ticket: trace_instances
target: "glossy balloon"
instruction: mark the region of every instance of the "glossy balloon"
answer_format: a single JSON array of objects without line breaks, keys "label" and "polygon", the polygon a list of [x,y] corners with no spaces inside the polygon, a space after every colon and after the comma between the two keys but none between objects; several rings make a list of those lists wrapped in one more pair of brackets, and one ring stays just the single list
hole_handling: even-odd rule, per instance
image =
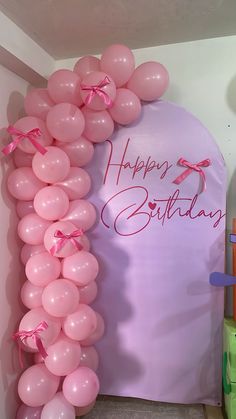
[{"label": "glossy balloon", "polygon": [[66,143],[60,142],[56,142],[56,144],[66,152],[70,160],[70,162],[71,166],[78,167],[82,167],[88,164],[92,159],[94,152],[94,147],[92,143],[84,137],[80,137],[79,139],[72,142]]},{"label": "glossy balloon", "polygon": [[[71,167],[68,176],[63,181],[56,184],[58,186],[64,191],[71,201],[72,200],[78,199],[82,198],[87,195],[90,189],[91,185],[91,179],[88,173],[84,169],[77,167]],[[64,216],[62,216],[58,218],[62,218]],[[69,204],[68,202],[68,206],[69,208]]]},{"label": "glossy balloon", "polygon": [[77,309],[79,302],[79,292],[78,288],[74,284],[74,283],[66,279],[59,279],[50,282],[45,288],[42,295],[42,304],[45,310],[51,315],[57,317],[64,317],[73,312]]},{"label": "glossy balloon", "polygon": [[79,287],[80,299],[80,303],[89,304],[91,304],[96,298],[98,291],[98,289],[96,281],[92,281],[86,285],[82,287]]},{"label": "glossy balloon", "polygon": [[101,339],[104,334],[105,330],[105,326],[104,321],[102,317],[99,313],[96,312],[97,322],[97,326],[95,332],[89,336],[89,337],[81,341],[81,345],[86,346],[90,346],[94,344]]},{"label": "glossy balloon", "polygon": [[124,86],[130,78],[133,72],[135,67],[135,63],[134,56],[131,50],[127,46],[119,44],[114,44],[105,49],[102,55],[101,60],[101,70],[111,75],[117,87]]},{"label": "glossy balloon", "polygon": [[117,89],[117,93],[116,98],[111,109],[109,109],[109,112],[114,121],[122,125],[126,125],[131,123],[138,119],[141,113],[141,104],[139,99],[131,90],[123,88],[119,88],[121,89]]},{"label": "glossy balloon", "polygon": [[27,308],[31,309],[36,308],[42,306],[42,299],[43,287],[40,287],[36,286],[29,281],[25,281],[21,289],[21,299],[23,303]]},{"label": "glossy balloon", "polygon": [[24,100],[24,107],[27,115],[37,117],[43,120],[45,120],[48,112],[54,105],[53,101],[50,97],[46,88],[38,88],[37,89],[33,89],[28,92]]},{"label": "glossy balloon", "polygon": [[35,212],[33,204],[33,201],[26,201],[18,200],[16,204],[16,210],[17,214],[19,217],[20,218],[24,217],[24,216]]},{"label": "glossy balloon", "polygon": [[20,255],[22,263],[25,265],[31,256],[41,253],[45,252],[45,248],[43,244],[39,245],[34,245],[26,244],[22,247],[21,251],[21,255]]},{"label": "glossy balloon", "polygon": [[32,161],[33,155],[28,153],[23,152],[23,151],[18,148],[17,147],[14,151],[13,155],[13,159],[16,166],[17,167],[32,167]]},{"label": "glossy balloon", "polygon": [[82,134],[84,130],[84,124],[85,124],[83,115],[79,109],[75,105],[68,103],[59,103],[52,108],[48,113],[46,122],[49,131],[53,137],[57,140],[64,142],[68,142],[77,140]]},{"label": "glossy balloon", "polygon": [[15,198],[19,200],[29,201],[34,199],[35,194],[46,184],[39,180],[36,176],[30,167],[22,167],[16,169],[10,173],[7,182],[8,189],[11,195]]},{"label": "glossy balloon", "polygon": [[47,350],[48,355],[45,359],[45,364],[49,371],[54,374],[58,376],[64,376],[69,374],[75,370],[79,366],[81,354],[80,344],[64,335],[64,333],[61,333],[54,344],[48,347]]},{"label": "glossy balloon", "polygon": [[100,71],[100,60],[97,58],[93,56],[85,56],[81,58],[80,58],[76,63],[73,71],[79,75],[82,81],[88,74],[90,74],[91,72]]},{"label": "glossy balloon", "polygon": [[96,315],[94,311],[90,306],[83,304],[79,304],[79,305],[76,311],[69,315],[63,320],[62,327],[64,332],[66,336],[77,341],[83,340],[90,336],[91,334],[95,332],[97,325],[97,320]]},{"label": "glossy balloon", "polygon": [[80,362],[80,366],[84,366],[89,368],[96,372],[96,371],[98,368],[99,363],[99,359],[98,354],[94,346],[83,346],[85,347],[81,347],[81,353]]},{"label": "glossy balloon", "polygon": [[43,408],[41,416],[41,419],[75,419],[75,409],[65,398],[61,392],[58,392]]},{"label": "glossy balloon", "polygon": [[49,78],[48,81],[48,93],[55,103],[60,103],[67,102],[74,105],[79,106],[83,103],[80,94],[80,84],[81,80],[79,76],[74,72],[70,70],[66,69],[56,70]]},{"label": "glossy balloon", "polygon": [[51,224],[51,222],[47,220],[43,219],[36,214],[32,213],[27,215],[22,218],[18,224],[18,234],[22,241],[23,241],[28,244],[33,245],[39,245],[43,243],[44,236],[45,232],[47,229]]},{"label": "glossy balloon", "polygon": [[[83,101],[86,106],[91,109],[97,111],[105,110],[106,108],[110,107],[109,100],[113,103],[115,99],[116,95],[116,87],[114,82],[111,77],[107,74],[103,72],[93,72],[88,75],[82,80],[80,93]],[[100,87],[99,94],[93,95],[92,99],[87,104],[87,101],[90,95],[91,90],[87,90],[88,87],[99,86],[103,81],[107,81],[103,87]],[[106,95],[107,101],[101,96],[102,92]],[[85,87],[86,89],[82,88]]]},{"label": "glossy balloon", "polygon": [[[53,141],[53,139],[47,128],[45,124],[45,122],[40,119],[33,116],[28,116],[20,119],[14,124],[14,128],[21,131],[22,132],[27,133],[32,130],[36,128],[40,129],[41,135],[36,139],[37,143],[38,143],[45,147],[50,145]],[[29,140],[28,138],[21,139],[17,147],[23,151],[27,153],[34,154],[37,150],[34,146]],[[17,136],[13,135],[11,139],[15,139]]]},{"label": "glossy balloon", "polygon": [[93,371],[86,367],[80,367],[70,374],[66,376],[63,385],[63,393],[66,399],[72,404],[79,407],[84,407],[88,405],[93,402],[96,398],[98,394],[99,390],[99,382],[97,376]]},{"label": "glossy balloon", "polygon": [[24,404],[22,404],[17,411],[16,419],[41,419],[41,417],[42,407],[31,407]]},{"label": "glossy balloon", "polygon": [[89,201],[81,199],[82,200],[75,200],[70,202],[68,211],[62,219],[62,221],[67,221],[71,222],[78,228],[82,228],[84,232],[85,231],[88,230],[95,224],[96,220],[96,211],[94,207]]},{"label": "glossy balloon", "polygon": [[56,186],[47,186],[38,191],[34,199],[34,208],[37,214],[41,217],[48,220],[57,220],[61,218],[65,215],[68,210],[69,206],[69,202],[68,195],[64,192],[63,188]]},{"label": "glossy balloon", "polygon": [[25,272],[27,277],[30,282],[37,286],[43,287],[47,285],[52,281],[58,278],[60,274],[61,268],[61,264],[58,258],[53,256],[45,251],[44,253],[40,253],[33,256],[27,261],[25,268]]},{"label": "glossy balloon", "polygon": [[84,134],[86,138],[95,143],[103,142],[109,138],[113,134],[114,128],[114,124],[113,120],[107,110],[99,111],[94,111],[85,107],[81,109],[85,119],[85,123]]},{"label": "glossy balloon", "polygon": [[70,164],[69,159],[67,155],[64,151],[57,147],[51,146],[53,147],[47,147],[47,152],[44,156],[38,152],[35,155],[32,162],[32,167],[35,174],[40,180],[49,183],[53,183],[61,181],[66,178],[69,172]]},{"label": "glossy balloon", "polygon": [[71,256],[64,258],[62,262],[62,271],[63,277],[73,280],[77,285],[82,286],[86,285],[90,282],[94,280],[98,274],[99,268],[97,260],[94,255],[86,251],[81,250]]}]

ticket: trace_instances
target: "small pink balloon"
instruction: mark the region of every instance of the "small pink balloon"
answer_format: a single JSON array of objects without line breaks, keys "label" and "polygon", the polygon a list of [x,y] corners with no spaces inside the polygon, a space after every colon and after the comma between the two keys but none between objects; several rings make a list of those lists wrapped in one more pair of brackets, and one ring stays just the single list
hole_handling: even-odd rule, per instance
[{"label": "small pink balloon", "polygon": [[42,407],[31,407],[24,404],[22,404],[19,408],[17,412],[16,419],[41,419],[41,417]]},{"label": "small pink balloon", "polygon": [[99,313],[96,312],[97,322],[97,326],[95,332],[85,339],[80,342],[82,346],[90,346],[94,344],[101,339],[104,334],[105,328],[104,321],[102,317]]},{"label": "small pink balloon", "polygon": [[53,183],[58,182],[64,180],[67,176],[69,172],[70,166],[70,162],[68,157],[66,153],[61,149],[57,147],[51,146],[53,147],[47,147],[47,154],[43,155],[38,152],[35,155],[32,162],[32,167],[35,174],[40,180],[49,183]]},{"label": "small pink balloon", "polygon": [[74,283],[66,279],[59,279],[50,282],[45,288],[42,295],[42,305],[46,312],[53,316],[58,317],[64,317],[72,313],[77,309],[79,302],[79,292],[78,287],[76,287]]},{"label": "small pink balloon", "polygon": [[26,369],[22,374],[18,383],[18,393],[20,398],[25,404],[29,406],[36,407],[41,406],[51,400],[56,393],[60,382],[60,378],[56,376],[49,372],[45,365],[41,364],[37,364]]},{"label": "small pink balloon", "polygon": [[[107,74],[102,72],[92,72],[83,79],[81,83],[80,92],[83,101],[86,106],[91,109],[97,111],[105,110],[107,108],[111,107],[115,99],[116,95],[116,87],[114,82],[111,77]],[[98,90],[96,94],[96,86]]]},{"label": "small pink balloon", "polygon": [[36,286],[29,281],[27,279],[23,285],[21,289],[21,299],[23,303],[26,307],[30,309],[35,308],[42,306],[42,298],[43,288],[41,287]]},{"label": "small pink balloon", "polygon": [[22,151],[18,148],[17,147],[14,151],[13,155],[13,159],[16,167],[32,167],[32,161],[33,155]]},{"label": "small pink balloon", "polygon": [[[58,182],[56,185],[60,187],[66,194],[69,198],[71,200],[79,199],[85,197],[83,196],[87,195],[90,189],[91,185],[91,179],[88,173],[84,169],[77,167],[71,167],[68,176],[62,182]],[[68,210],[69,204],[68,202],[68,206],[66,211]],[[63,216],[59,217],[57,218],[62,218]]]},{"label": "small pink balloon", "polygon": [[45,252],[45,248],[43,244],[39,245],[34,245],[26,244],[22,247],[21,251],[21,255],[20,255],[22,263],[25,265],[31,256],[41,253]]},{"label": "small pink balloon", "polygon": [[78,167],[82,167],[88,164],[92,159],[94,152],[94,147],[92,143],[85,138],[84,137],[80,137],[79,139],[72,142],[67,143],[63,143],[58,141],[57,140],[56,145],[66,152],[70,160],[71,167],[72,166]]},{"label": "small pink balloon", "polygon": [[32,116],[34,116],[43,119],[41,120],[45,120],[48,112],[54,105],[54,103],[50,97],[46,88],[37,88],[29,91],[26,96],[24,100],[24,107],[27,115]]},{"label": "small pink balloon", "polygon": [[103,142],[109,138],[112,134],[114,130],[114,123],[110,115],[106,110],[100,111],[94,111],[85,107],[82,110],[84,117],[85,121],[85,125],[84,134],[91,142],[98,143]]},{"label": "small pink balloon", "polygon": [[82,287],[79,287],[80,297],[80,303],[89,304],[91,304],[96,298],[98,291],[98,289],[96,281],[93,281],[88,284]]},{"label": "small pink balloon", "polygon": [[85,415],[89,413],[94,407],[96,402],[96,400],[93,401],[93,402],[88,405],[84,407],[77,407],[75,408],[76,416],[80,417]]},{"label": "small pink balloon", "polygon": [[34,285],[43,287],[49,284],[49,282],[53,281],[59,277],[61,269],[61,264],[58,258],[53,256],[45,251],[44,253],[40,253],[31,257],[26,264],[25,268],[25,272],[28,279]]},{"label": "small pink balloon", "polygon": [[18,224],[18,234],[21,240],[28,244],[33,245],[39,245],[43,243],[44,235],[47,229],[51,224],[51,222],[47,220],[43,219],[36,214],[34,212],[23,217]]},{"label": "small pink balloon", "polygon": [[80,367],[73,372],[65,377],[63,384],[63,393],[66,399],[72,404],[79,407],[84,407],[88,405],[93,402],[96,398],[98,394],[99,390],[99,382],[97,376],[95,372],[86,367]]},{"label": "small pink balloon", "polygon": [[57,220],[61,218],[65,215],[68,210],[69,206],[69,200],[67,195],[61,187],[55,186],[47,186],[38,191],[39,192],[35,195],[34,202],[34,208],[37,214],[41,217],[48,220]]},{"label": "small pink balloon", "polygon": [[64,318],[62,325],[62,328],[66,336],[67,336],[71,339],[78,341],[85,339],[95,332],[97,325],[97,320],[96,315],[94,311],[90,306],[83,304],[79,304],[79,305],[76,311]]},{"label": "small pink balloon", "polygon": [[158,99],[163,95],[167,88],[169,83],[169,76],[167,71],[165,67],[161,64],[157,62],[146,62],[137,67],[134,72],[127,85],[128,89],[134,92],[141,100],[148,101],[152,101]]},{"label": "small pink balloon", "polygon": [[80,94],[80,84],[81,80],[78,74],[70,70],[65,69],[61,69],[56,71],[49,77],[48,82],[48,93],[55,103],[61,103],[65,102],[79,106],[83,103]]},{"label": "small pink balloon", "polygon": [[16,211],[19,218],[21,218],[28,214],[33,213],[35,212],[33,204],[33,201],[24,201],[19,200],[16,204]]},{"label": "small pink balloon", "polygon": [[41,419],[75,419],[75,409],[73,405],[67,401],[61,392],[58,392],[43,408],[41,415]]},{"label": "small pink balloon", "polygon": [[62,260],[62,273],[64,277],[70,279],[80,286],[83,286],[94,280],[98,274],[99,268],[97,260],[94,255],[84,250],[82,250]]},{"label": "small pink balloon", "polygon": [[74,67],[73,71],[79,75],[82,81],[88,74],[89,74],[96,71],[100,71],[100,60],[97,58],[93,56],[84,56],[77,61]]},{"label": "small pink balloon", "polygon": [[47,127],[51,135],[57,140],[64,142],[68,142],[77,140],[83,133],[85,124],[83,115],[81,111],[75,105],[68,103],[59,103],[52,108],[48,113],[46,123],[47,123]]},{"label": "small pink balloon", "polygon": [[8,189],[11,195],[15,198],[19,200],[29,201],[33,199],[35,195],[45,184],[40,180],[36,177],[34,173],[30,167],[22,167],[16,169],[12,171],[8,178],[7,183]]},{"label": "small pink balloon", "polygon": [[141,104],[139,99],[131,90],[123,88],[119,88],[121,89],[117,89],[117,93],[116,98],[112,107],[109,112],[114,121],[122,125],[126,125],[131,123],[135,121],[140,116],[141,110]]},{"label": "small pink balloon", "polygon": [[96,371],[98,368],[99,363],[99,359],[98,354],[94,346],[89,346],[85,347],[81,347],[81,353],[80,362],[80,366],[88,367],[89,368],[96,372]]},{"label": "small pink balloon", "polygon": [[38,352],[34,353],[33,356],[34,364],[43,363],[44,363],[44,359],[40,353]]},{"label": "small pink balloon", "polygon": [[124,86],[130,78],[133,72],[135,67],[135,63],[134,56],[131,50],[127,46],[119,44],[114,44],[105,49],[102,55],[101,60],[101,70],[111,75],[117,87]]},{"label": "small pink balloon", "polygon": [[96,220],[96,211],[94,207],[89,201],[81,199],[82,200],[75,200],[70,202],[68,211],[65,215],[61,220],[64,221],[68,221],[73,223],[77,228],[81,228],[84,231],[88,230],[95,224]]},{"label": "small pink balloon", "polygon": [[[40,119],[33,116],[28,116],[20,119],[14,124],[14,128],[24,133],[27,133],[32,130],[36,128],[38,128],[39,129],[41,133],[39,137],[37,137],[36,142],[40,144],[45,147],[50,145],[53,141],[53,139],[47,128],[45,124],[45,122]],[[24,138],[22,139],[21,139],[17,146],[20,149],[24,152],[32,154],[34,154],[37,150],[33,144],[32,144],[28,138]],[[16,135],[12,135],[13,140],[18,137]]]},{"label": "small pink balloon", "polygon": [[66,336],[62,332],[54,343],[47,348],[48,355],[45,359],[45,364],[49,371],[54,374],[58,376],[64,376],[69,374],[75,370],[79,366],[81,353],[81,349],[79,343],[72,340]]}]

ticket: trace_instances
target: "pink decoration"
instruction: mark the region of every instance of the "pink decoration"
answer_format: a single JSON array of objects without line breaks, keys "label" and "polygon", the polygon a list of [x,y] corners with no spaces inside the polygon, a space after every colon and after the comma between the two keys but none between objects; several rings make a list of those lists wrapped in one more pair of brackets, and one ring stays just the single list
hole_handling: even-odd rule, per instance
[{"label": "pink decoration", "polygon": [[55,103],[63,103],[67,102],[74,105],[79,106],[83,103],[80,94],[80,84],[81,80],[79,76],[75,72],[66,69],[62,70],[58,70],[53,73],[49,78],[48,82],[48,86],[47,86],[49,94]]},{"label": "pink decoration", "polygon": [[22,241],[23,241],[28,244],[33,245],[39,245],[43,243],[44,236],[45,232],[47,229],[51,224],[51,222],[43,219],[36,214],[34,212],[23,217],[20,221],[18,225],[18,234]]},{"label": "pink decoration", "polygon": [[45,288],[42,295],[42,305],[46,312],[55,317],[64,317],[72,313],[77,309],[79,302],[79,293],[78,289],[73,282],[66,279],[59,279],[50,282]]},{"label": "pink decoration", "polygon": [[83,236],[83,230],[79,229],[81,230],[76,230],[69,234],[66,234],[59,230],[58,230],[54,233],[54,237],[57,239],[59,239],[55,245],[50,249],[50,253],[53,255],[60,252],[60,251],[66,243],[69,240],[74,246],[77,250],[82,250],[83,248],[81,244],[77,241],[75,239],[79,237]]},{"label": "pink decoration", "polygon": [[85,347],[81,347],[81,353],[80,362],[80,366],[84,366],[89,368],[96,372],[98,368],[99,363],[99,359],[98,354],[94,346],[83,346]]},{"label": "pink decoration", "polygon": [[48,130],[55,139],[64,142],[68,142],[77,140],[80,137],[84,130],[84,119],[83,115],[79,109],[75,105],[68,103],[59,103],[52,108],[48,113],[46,122]]},{"label": "pink decoration", "polygon": [[17,168],[22,167],[32,167],[32,163],[33,155],[28,153],[23,152],[23,151],[18,148],[14,149],[13,158],[15,165]]},{"label": "pink decoration", "polygon": [[43,244],[35,245],[26,244],[22,247],[21,254],[21,260],[24,265],[25,265],[31,256],[41,253],[45,252],[45,248]]},{"label": "pink decoration", "polygon": [[45,251],[44,253],[40,253],[33,256],[27,261],[25,269],[26,276],[31,283],[37,286],[43,286],[41,287],[48,285],[52,281],[58,278],[60,274],[61,269],[61,265],[59,260]]},{"label": "pink decoration", "polygon": [[27,308],[31,309],[36,308],[42,306],[42,299],[43,287],[40,287],[33,284],[29,281],[25,281],[21,289],[21,299],[23,303]]},{"label": "pink decoration", "polygon": [[43,120],[45,120],[48,112],[54,105],[54,103],[48,94],[48,93],[47,89],[41,88],[36,88],[38,89],[33,89],[28,92],[24,100],[24,105],[27,115],[37,117]]},{"label": "pink decoration", "polygon": [[62,327],[64,332],[66,336],[77,341],[80,341],[87,338],[96,331],[97,324],[97,320],[96,315],[93,309],[87,305],[84,304],[80,304],[77,309],[77,310],[70,314],[63,320]]},{"label": "pink decoration", "polygon": [[34,210],[33,201],[26,201],[18,200],[16,204],[16,211],[19,218],[21,218],[28,214],[36,212]]},{"label": "pink decoration", "polygon": [[76,62],[76,63],[73,71],[79,75],[82,81],[89,73],[100,71],[100,61],[98,58],[91,56],[85,56],[81,58]]},{"label": "pink decoration", "polygon": [[36,177],[34,173],[30,167],[22,167],[16,169],[10,173],[7,182],[8,189],[11,195],[15,198],[21,200],[28,201],[33,199],[35,195],[45,184],[40,180]]},{"label": "pink decoration", "polygon": [[82,287],[79,287],[80,297],[80,302],[86,304],[91,304],[95,299],[97,295],[98,289],[96,281],[92,281],[86,285]]},{"label": "pink decoration", "polygon": [[49,346],[47,350],[48,354],[47,358],[45,360],[45,365],[50,372],[58,376],[65,376],[73,372],[78,367],[80,363],[81,351],[80,344],[77,342],[69,338],[62,333],[61,332],[57,339],[53,344]]},{"label": "pink decoration", "polygon": [[75,200],[70,202],[68,211],[62,219],[62,221],[69,221],[73,223],[77,228],[81,228],[84,232],[85,231],[89,230],[95,224],[96,220],[96,211],[94,207],[89,201],[81,199],[82,200]]},{"label": "pink decoration", "polygon": [[95,331],[87,338],[81,341],[81,345],[84,346],[90,346],[94,344],[101,339],[104,334],[105,330],[105,326],[104,321],[101,315],[97,312],[96,311],[97,322],[97,326]]},{"label": "pink decoration", "polygon": [[69,158],[64,151],[57,147],[47,147],[47,153],[43,157],[40,153],[36,153],[33,159],[32,163],[32,167],[35,174],[40,180],[49,183],[53,183],[64,180],[67,175],[68,175],[70,166]]},{"label": "pink decoration", "polygon": [[85,122],[84,135],[91,141],[95,143],[103,142],[111,136],[114,130],[114,123],[110,115],[106,110],[100,111],[94,111],[85,107],[81,109],[84,116]]},{"label": "pink decoration", "polygon": [[31,407],[24,404],[22,404],[19,408],[17,412],[16,419],[41,419],[41,417],[42,407]]},{"label": "pink decoration", "polygon": [[198,172],[202,180],[202,184],[201,191],[202,192],[206,190],[206,177],[204,172],[201,167],[209,167],[211,163],[210,159],[206,159],[198,163],[194,164],[191,163],[181,157],[178,161],[178,165],[179,165],[184,167],[188,169],[186,170],[176,178],[173,182],[174,183],[178,185],[180,184],[194,171]]},{"label": "pink decoration", "polygon": [[49,402],[44,405],[41,415],[41,419],[75,419],[75,409],[73,405],[67,401],[61,392],[58,392]]},{"label": "pink decoration", "polygon": [[69,200],[67,194],[63,190],[63,189],[57,186],[48,186],[39,190],[35,196],[34,201],[34,208],[37,214],[41,217],[48,220],[57,220],[61,218],[65,215],[68,210],[69,206]]},{"label": "pink decoration", "polygon": [[103,110],[111,107],[115,98],[116,94],[116,87],[113,81],[106,73],[98,72],[93,72],[86,76],[83,80],[81,84],[81,96],[85,105],[91,109],[99,111],[99,110]]},{"label": "pink decoration", "polygon": [[96,399],[99,389],[99,382],[97,376],[93,371],[86,367],[80,367],[70,374],[66,376],[63,385],[63,393],[65,397],[69,402],[75,406],[84,407],[86,406]]},{"label": "pink decoration", "polygon": [[7,130],[10,134],[15,136],[15,139],[2,150],[2,152],[6,155],[7,155],[13,152],[22,139],[28,139],[35,148],[37,152],[38,150],[41,154],[45,154],[47,151],[42,145],[35,140],[42,135],[40,130],[37,128],[33,129],[30,131],[25,133],[10,126]]},{"label": "pink decoration", "polygon": [[[91,179],[89,175],[84,169],[77,167],[71,167],[68,175],[66,179],[65,178],[62,182],[58,182],[56,185],[57,185],[66,193],[70,200],[73,200],[82,198],[87,195],[90,190],[91,186]],[[61,218],[63,217],[58,217]]]},{"label": "pink decoration", "polygon": [[76,283],[77,285],[82,286],[86,285],[97,277],[98,271],[99,269],[97,259],[90,253],[86,251],[82,250],[74,254],[63,259],[62,264],[62,273],[64,277],[70,279]]},{"label": "pink decoration", "polygon": [[101,69],[112,77],[117,87],[124,86],[130,78],[134,70],[135,62],[133,54],[131,50],[127,46],[119,44],[114,44],[105,49],[102,55],[101,60]]},{"label": "pink decoration", "polygon": [[79,139],[72,142],[66,143],[61,142],[57,141],[56,145],[66,152],[70,160],[70,164],[75,167],[79,166],[80,167],[84,166],[89,163],[92,159],[94,152],[94,147],[92,143],[85,138],[84,137],[80,137]]},{"label": "pink decoration", "polygon": [[121,88],[117,90],[116,97],[112,107],[109,110],[109,112],[114,121],[122,125],[126,125],[131,123],[135,121],[140,116],[141,112],[141,104],[139,99],[130,89]]},{"label": "pink decoration", "polygon": [[[32,338],[39,352],[42,356],[44,358],[46,358],[47,354],[42,342],[41,337],[40,335],[42,331],[46,330],[48,328],[48,324],[44,321],[42,321],[32,330],[27,331],[25,330],[21,330],[13,335],[13,339],[16,340],[20,339],[23,343],[28,338]],[[23,365],[21,355],[21,347],[19,344],[19,358],[22,369]]]}]

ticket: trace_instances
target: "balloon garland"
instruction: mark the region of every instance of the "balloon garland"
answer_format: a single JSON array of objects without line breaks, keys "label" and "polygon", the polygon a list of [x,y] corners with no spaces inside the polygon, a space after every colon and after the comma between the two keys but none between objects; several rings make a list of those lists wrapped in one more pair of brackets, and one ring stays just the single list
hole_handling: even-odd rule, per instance
[{"label": "balloon garland", "polygon": [[90,251],[90,243],[86,233],[96,222],[96,210],[85,197],[89,192],[91,185],[90,175],[83,168],[93,157],[94,145],[110,138],[117,124],[127,125],[138,119],[141,112],[141,101],[151,101],[160,98],[168,87],[168,71],[158,62],[146,62],[136,68],[133,53],[125,45],[112,45],[105,50],[100,59],[90,56],[86,56],[78,60],[73,70],[58,70],[49,77],[47,89],[33,89],[26,95],[24,104],[27,115],[7,129],[13,140],[2,150],[5,155],[12,154],[16,169],[12,171],[7,181],[9,193],[16,199],[16,210],[19,217],[18,234],[24,243],[21,253],[21,261],[25,266],[26,280],[21,290],[21,300],[29,310],[23,317],[13,338],[18,342],[21,363],[21,351],[34,352],[34,365],[23,371],[18,384],[18,394],[23,403],[18,410],[17,419],[64,417],[71,419],[88,413],[94,405],[99,389],[99,381],[95,372],[98,366],[98,356],[94,345],[104,334],[104,322],[101,316],[90,307],[97,294],[96,278],[99,270],[97,259]]}]

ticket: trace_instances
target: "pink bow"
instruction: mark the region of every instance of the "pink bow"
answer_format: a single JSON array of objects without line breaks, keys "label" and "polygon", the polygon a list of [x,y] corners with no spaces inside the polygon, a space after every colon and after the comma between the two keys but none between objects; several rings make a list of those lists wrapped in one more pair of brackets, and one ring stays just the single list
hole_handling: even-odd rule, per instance
[{"label": "pink bow", "polygon": [[62,231],[58,230],[54,233],[54,237],[61,239],[50,249],[50,251],[51,255],[55,256],[55,253],[59,252],[61,249],[65,244],[67,240],[70,240],[73,244],[78,250],[82,250],[83,248],[79,242],[74,239],[83,235],[83,230],[81,229],[78,230],[75,230],[75,231],[69,234],[64,234]]},{"label": "pink bow", "polygon": [[108,94],[103,90],[102,89],[109,84],[110,84],[110,80],[107,76],[97,85],[87,85],[81,84],[81,89],[87,91],[89,91],[89,93],[85,100],[85,104],[88,105],[90,104],[94,96],[98,95],[98,96],[102,98],[105,104],[109,107],[113,106],[112,105],[112,101]]},{"label": "pink bow", "polygon": [[[36,345],[39,352],[42,356],[45,359],[48,355],[43,345],[40,335],[40,333],[48,328],[48,324],[44,321],[41,321],[35,328],[35,329],[29,331],[25,331],[23,330],[18,332],[13,335],[13,339],[16,340],[20,339],[23,343],[27,338],[32,337],[34,340]],[[19,358],[19,360],[21,368],[23,368],[22,355],[21,351],[22,351],[21,345],[20,344],[18,340]]]},{"label": "pink bow", "polygon": [[26,133],[23,132],[19,130],[12,126],[9,126],[7,129],[8,133],[12,135],[15,135],[16,137],[13,141],[3,148],[2,152],[6,155],[7,155],[13,152],[22,139],[27,138],[32,144],[40,153],[44,155],[47,151],[43,146],[36,141],[37,138],[41,136],[41,132],[39,128],[35,128]]},{"label": "pink bow", "polygon": [[201,177],[202,181],[202,187],[201,192],[205,191],[206,189],[206,179],[204,171],[203,172],[202,167],[208,167],[211,163],[210,159],[206,159],[198,163],[194,164],[191,163],[181,157],[178,161],[178,164],[188,169],[183,172],[172,182],[178,185],[184,181],[186,177],[190,175],[193,171],[197,171]]}]

